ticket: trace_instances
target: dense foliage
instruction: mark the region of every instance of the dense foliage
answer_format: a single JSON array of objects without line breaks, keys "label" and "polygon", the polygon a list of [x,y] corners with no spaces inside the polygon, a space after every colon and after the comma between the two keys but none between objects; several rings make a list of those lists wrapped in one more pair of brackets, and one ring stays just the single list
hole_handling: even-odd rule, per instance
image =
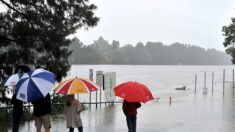
[{"label": "dense foliage", "polygon": [[143,65],[147,64],[152,65],[180,65],[178,64],[187,65],[216,65],[231,64],[230,57],[226,54],[224,52],[218,51],[214,49],[206,49],[196,46],[177,43],[174,43],[170,45],[165,45],[160,42],[148,42],[144,45],[143,43],[139,42],[134,46],[130,44],[124,45],[126,46],[120,47],[119,41],[114,41],[110,44],[105,40],[101,37],[91,45],[85,45],[76,38],[73,41],[70,47],[74,51],[70,58],[70,63],[75,64],[139,64]]},{"label": "dense foliage", "polygon": [[224,47],[226,47],[226,51],[228,55],[229,53],[232,57],[232,61],[234,65],[235,63],[235,18],[231,18],[232,24],[231,22],[228,26],[224,26],[222,29],[222,31],[225,33],[223,34],[225,37],[225,39],[223,43]]},{"label": "dense foliage", "polygon": [[90,4],[88,0],[0,0],[0,4],[4,4],[8,11],[0,13],[0,74],[0,78],[5,74],[12,74],[12,67],[15,67],[15,65],[24,64],[32,64],[38,67],[44,68],[55,73],[57,81],[60,81],[63,77],[67,75],[67,71],[70,69],[70,65],[68,62],[68,58],[71,53],[68,49],[68,47],[71,42],[69,39],[66,39],[68,35],[75,33],[77,29],[84,28],[92,27],[96,25],[99,19],[93,15],[96,8],[95,4]]}]

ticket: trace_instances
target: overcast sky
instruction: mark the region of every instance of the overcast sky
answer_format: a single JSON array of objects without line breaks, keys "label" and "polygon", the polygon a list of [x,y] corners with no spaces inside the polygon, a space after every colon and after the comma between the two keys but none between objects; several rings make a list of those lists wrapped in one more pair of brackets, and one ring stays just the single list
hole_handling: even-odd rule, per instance
[{"label": "overcast sky", "polygon": [[[231,17],[235,17],[235,0],[90,0],[90,2],[98,6],[98,8],[95,12],[98,17],[100,17],[100,21],[96,27],[88,30],[81,29],[75,34],[85,45],[90,44],[101,36],[110,43],[114,40],[118,40],[122,46],[126,44],[131,44],[135,45],[139,42],[143,42],[144,44],[148,41],[157,42],[162,42],[168,45],[175,42],[200,46],[204,48],[214,48],[218,50],[224,51],[223,43],[224,37],[222,34],[222,26],[231,24]],[[0,5],[0,12],[3,8]]]},{"label": "overcast sky", "polygon": [[223,43],[222,26],[230,24],[231,20],[231,17],[235,17],[235,0],[89,0],[99,7],[96,11],[96,15],[100,17],[100,21],[95,28],[91,28],[87,31],[82,29],[77,32],[76,36],[85,44],[91,44],[95,40],[102,36],[111,43],[114,40],[118,40],[121,45],[130,44],[136,45],[137,42],[143,42],[144,44],[148,41],[158,42],[162,42],[167,45],[176,42],[187,44],[197,45],[206,48],[214,48],[218,50],[224,51]]}]

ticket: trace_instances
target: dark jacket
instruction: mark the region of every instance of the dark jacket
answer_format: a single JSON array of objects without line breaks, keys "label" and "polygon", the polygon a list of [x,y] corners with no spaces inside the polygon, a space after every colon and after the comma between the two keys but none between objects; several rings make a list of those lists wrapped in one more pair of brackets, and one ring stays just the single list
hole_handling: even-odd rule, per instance
[{"label": "dark jacket", "polygon": [[23,102],[20,100],[16,99],[16,94],[15,94],[12,96],[11,103],[13,106],[13,111],[17,110],[19,113],[20,114],[24,113],[23,112]]},{"label": "dark jacket", "polygon": [[50,94],[49,94],[43,98],[32,102],[33,106],[34,104],[33,115],[36,116],[42,116],[48,114],[52,113],[51,112],[51,103]]},{"label": "dark jacket", "polygon": [[133,117],[137,115],[137,108],[141,107],[141,104],[138,102],[130,102],[124,101],[123,104],[122,108],[124,113],[126,116]]}]

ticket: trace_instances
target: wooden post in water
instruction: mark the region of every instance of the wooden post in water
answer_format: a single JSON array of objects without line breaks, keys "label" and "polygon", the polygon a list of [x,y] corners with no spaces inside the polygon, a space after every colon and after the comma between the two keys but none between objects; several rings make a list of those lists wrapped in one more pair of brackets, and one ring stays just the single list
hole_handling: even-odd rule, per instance
[{"label": "wooden post in water", "polygon": [[[93,69],[89,69],[89,78],[92,82],[93,80]],[[91,109],[91,91],[89,94],[89,106]]]},{"label": "wooden post in water", "polygon": [[169,104],[173,103],[172,102],[172,96],[170,96],[169,99]]},{"label": "wooden post in water", "polygon": [[197,81],[197,73],[195,76],[195,93],[196,93]]},{"label": "wooden post in water", "polygon": [[214,83],[214,72],[212,72],[212,93],[213,95]]},{"label": "wooden post in water", "polygon": [[223,94],[224,96],[225,86],[225,69],[223,69]]}]

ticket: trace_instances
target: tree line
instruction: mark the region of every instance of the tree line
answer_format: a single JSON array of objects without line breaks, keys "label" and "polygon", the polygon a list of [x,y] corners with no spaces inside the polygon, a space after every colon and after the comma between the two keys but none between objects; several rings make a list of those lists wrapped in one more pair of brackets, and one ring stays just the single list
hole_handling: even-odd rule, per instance
[{"label": "tree line", "polygon": [[78,38],[74,38],[69,48],[73,51],[68,61],[72,64],[115,64],[148,65],[224,65],[231,64],[231,57],[225,53],[214,49],[205,49],[198,46],[191,45],[179,43],[174,43],[170,45],[165,45],[160,42],[148,42],[144,44],[140,42],[134,46],[131,44],[127,44],[121,47],[119,41],[113,40],[111,44],[102,37],[95,41],[90,45],[84,45]]}]

